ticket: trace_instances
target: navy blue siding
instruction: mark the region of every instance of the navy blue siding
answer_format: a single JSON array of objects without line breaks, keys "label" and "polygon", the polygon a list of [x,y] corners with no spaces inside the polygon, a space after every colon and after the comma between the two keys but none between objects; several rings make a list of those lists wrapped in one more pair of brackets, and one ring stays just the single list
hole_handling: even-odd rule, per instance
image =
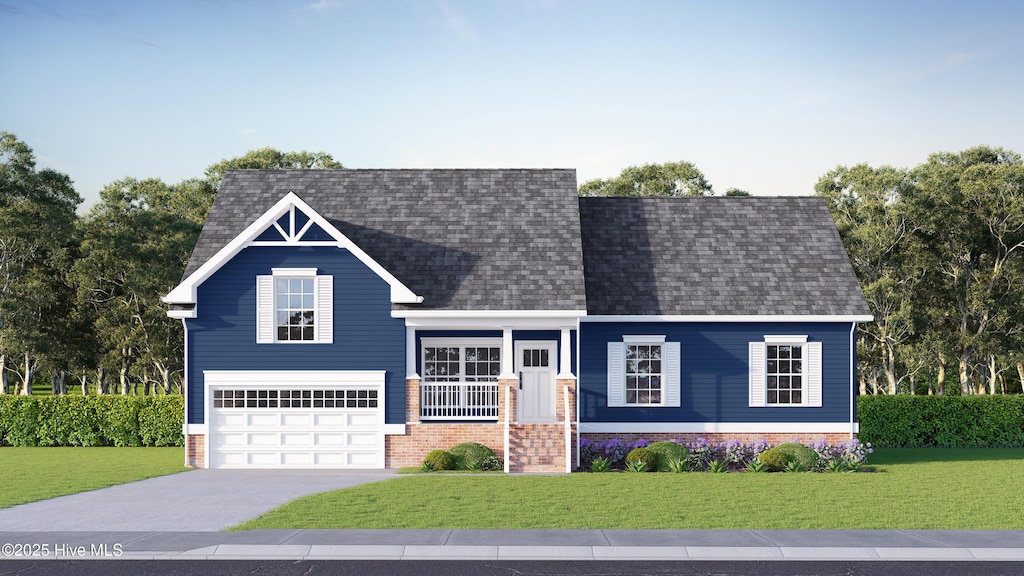
[{"label": "navy blue siding", "polygon": [[[502,338],[502,330],[416,330],[416,370],[418,374],[422,374],[422,349],[421,338]],[[513,330],[513,345],[519,340],[540,340],[555,341],[557,345],[557,355],[561,354],[560,330]],[[577,371],[576,350],[576,330],[572,330],[570,335],[571,355],[571,371],[574,375]]]},{"label": "navy blue siding", "polygon": [[[386,423],[405,423],[405,329],[403,320],[391,318],[390,287],[346,250],[330,247],[282,247],[247,247],[198,288],[197,318],[188,320],[188,375],[189,391],[187,412],[189,423],[203,423],[203,370],[386,370]],[[270,273],[275,268],[317,268],[318,274],[334,276],[334,344],[256,344],[256,313],[255,294],[256,276]]]},{"label": "navy blue siding", "polygon": [[[579,383],[582,422],[850,422],[850,323],[622,323],[586,322],[581,325],[581,375]],[[807,335],[809,341],[822,341],[823,363],[823,392],[822,407],[748,407],[748,342],[763,341],[764,335]],[[665,335],[667,341],[681,342],[681,406],[677,408],[644,408],[628,407],[608,408],[607,403],[607,343],[622,341],[622,335]]]}]

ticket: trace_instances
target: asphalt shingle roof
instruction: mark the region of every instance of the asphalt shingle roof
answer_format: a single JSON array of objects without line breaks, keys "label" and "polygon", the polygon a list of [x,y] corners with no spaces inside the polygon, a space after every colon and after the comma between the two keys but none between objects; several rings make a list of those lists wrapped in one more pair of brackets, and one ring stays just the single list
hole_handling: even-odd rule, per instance
[{"label": "asphalt shingle roof", "polygon": [[393,305],[397,308],[453,310],[586,310],[592,315],[870,315],[866,303],[824,200],[811,197],[761,198],[577,198],[575,170],[240,170],[227,173],[185,272],[187,277],[290,191],[297,195],[425,301],[420,305]]},{"label": "asphalt shingle roof", "polygon": [[227,172],[187,267],[188,276],[290,191],[299,197],[424,300],[422,305],[394,305],[398,308],[465,310],[582,310],[586,308],[575,171],[571,170],[244,170]]},{"label": "asphalt shingle roof", "polygon": [[747,197],[692,197],[684,198],[579,198],[589,315],[871,315],[824,199],[810,197],[753,198]]}]

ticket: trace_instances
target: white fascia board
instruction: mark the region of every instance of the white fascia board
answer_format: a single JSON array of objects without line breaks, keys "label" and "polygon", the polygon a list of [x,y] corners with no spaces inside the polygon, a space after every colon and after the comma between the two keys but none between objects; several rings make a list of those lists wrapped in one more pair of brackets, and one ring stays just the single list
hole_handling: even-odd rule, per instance
[{"label": "white fascia board", "polygon": [[351,385],[384,387],[386,371],[380,370],[205,370],[204,375],[204,382],[207,387],[242,384],[251,387],[290,388],[314,385]]},{"label": "white fascia board", "polygon": [[[648,422],[580,422],[579,433],[689,433],[755,434],[762,433],[823,434],[850,433],[851,422],[839,422],[817,423],[806,422],[734,423],[705,422],[699,423]],[[859,432],[859,424],[854,422],[854,433]]]},{"label": "white fascia board", "polygon": [[423,299],[408,288],[294,193],[289,191],[284,197],[257,219],[188,277],[161,299],[165,303],[187,304],[196,302],[197,287],[256,239],[263,230],[275,222],[293,206],[306,214],[314,222],[335,239],[337,246],[348,250],[391,287],[391,303],[421,303]]},{"label": "white fascia board", "polygon": [[873,317],[869,315],[730,315],[589,315],[581,318],[581,322],[723,322],[816,322],[858,322],[873,322]]},{"label": "white fascia board", "polygon": [[393,310],[391,315],[395,318],[493,318],[568,318],[573,319],[587,315],[585,310]]},{"label": "white fascia board", "polygon": [[[421,330],[437,329],[442,330],[462,329],[471,330],[494,330],[504,328],[509,328],[519,330],[558,330],[563,328],[576,329],[578,324],[578,316],[549,317],[539,316],[508,316],[503,313],[492,312],[490,316],[472,317],[404,317],[406,327]],[[394,311],[392,317],[401,318],[394,313],[403,311]]]}]

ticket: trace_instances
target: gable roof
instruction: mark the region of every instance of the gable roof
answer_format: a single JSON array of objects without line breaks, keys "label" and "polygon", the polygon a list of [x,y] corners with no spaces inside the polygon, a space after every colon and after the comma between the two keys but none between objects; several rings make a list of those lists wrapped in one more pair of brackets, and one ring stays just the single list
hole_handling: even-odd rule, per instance
[{"label": "gable roof", "polygon": [[775,198],[690,197],[684,198],[579,198],[585,270],[588,315],[757,316],[854,316],[866,321],[871,315],[824,199],[812,197],[785,197]]},{"label": "gable roof", "polygon": [[395,309],[436,310],[586,310],[579,217],[574,170],[244,170],[227,172],[185,271],[186,281],[291,192],[416,296],[422,297],[422,304],[394,304]]}]

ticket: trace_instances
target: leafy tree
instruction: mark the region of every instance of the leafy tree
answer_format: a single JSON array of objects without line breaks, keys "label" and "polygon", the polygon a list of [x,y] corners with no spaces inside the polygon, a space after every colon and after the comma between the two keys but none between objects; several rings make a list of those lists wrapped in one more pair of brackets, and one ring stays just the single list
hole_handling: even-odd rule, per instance
[{"label": "leafy tree", "polygon": [[[52,309],[55,294],[50,290],[55,260],[71,239],[75,218],[75,209],[82,201],[68,176],[50,169],[36,170],[32,149],[9,132],[0,132],[0,394],[9,391],[8,371],[13,371],[21,376],[21,394],[30,394],[32,380],[40,353],[54,336],[51,329],[54,318],[46,312]],[[19,358],[16,369],[7,359],[12,354]]]},{"label": "leafy tree", "polygon": [[170,390],[172,373],[181,371],[182,345],[180,324],[167,317],[160,296],[168,292],[180,279],[185,263],[198,235],[201,224],[194,219],[194,213],[181,214],[182,197],[195,190],[188,186],[169,186],[157,179],[139,180],[129,178],[109,184],[101,192],[101,200],[82,221],[82,257],[75,265],[79,301],[89,308],[94,318],[97,334],[104,351],[102,364],[116,367],[121,394],[134,390],[132,381],[158,382],[166,393]]},{"label": "leafy tree", "polygon": [[714,194],[712,187],[707,181],[704,175],[694,164],[684,161],[679,162],[626,167],[617,177],[606,180],[597,179],[589,181],[579,187],[579,196],[709,196]]},{"label": "leafy tree", "polygon": [[750,197],[751,195],[749,192],[738,188],[731,188],[726,191],[725,196],[730,197]]},{"label": "leafy tree", "polygon": [[245,155],[223,160],[208,167],[205,172],[206,180],[216,189],[227,170],[238,169],[340,169],[345,167],[339,162],[335,161],[330,154],[323,152],[309,152],[304,150],[299,152],[282,152],[273,148],[267,147],[261,149],[249,151]]},{"label": "leafy tree", "polygon": [[849,168],[841,166],[824,175],[815,186],[816,193],[826,199],[874,318],[873,322],[863,326],[858,358],[860,362],[861,394],[877,390],[877,371],[884,376],[886,393],[894,394],[905,382],[907,386],[924,364],[919,357],[910,356],[908,346],[916,331],[915,296],[921,285],[922,274],[920,254],[922,248],[915,238],[916,224],[906,206],[905,196],[913,184],[907,171],[886,166],[874,169],[864,163]]},{"label": "leafy tree", "polygon": [[1019,297],[1019,285],[1024,279],[1021,275],[1021,260],[1024,256],[1024,164],[1018,154],[998,148],[980,146],[957,153],[936,153],[912,172],[916,182],[912,200],[916,218],[921,224],[921,237],[931,257],[934,291],[928,296],[944,310],[937,324],[951,336],[962,394],[985,392],[984,384],[976,386],[975,367],[979,361],[988,362],[995,374],[996,369],[986,354],[993,355],[999,347],[998,340],[1018,330],[1019,320],[1006,304]]}]

